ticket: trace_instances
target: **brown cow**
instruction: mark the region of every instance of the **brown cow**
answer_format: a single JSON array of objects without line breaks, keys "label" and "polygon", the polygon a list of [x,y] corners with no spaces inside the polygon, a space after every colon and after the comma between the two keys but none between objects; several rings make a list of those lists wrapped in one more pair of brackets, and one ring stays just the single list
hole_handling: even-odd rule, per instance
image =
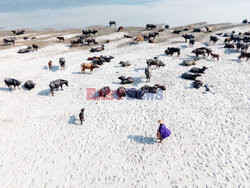
[{"label": "brown cow", "polygon": [[124,31],[124,27],[122,26],[120,26],[117,31],[117,32]]},{"label": "brown cow", "polygon": [[85,69],[90,69],[90,73],[94,71],[93,70],[94,68],[98,68],[100,67],[96,64],[92,63],[82,63],[81,66],[82,70],[80,71],[85,73]]},{"label": "brown cow", "polygon": [[212,59],[216,59],[215,58],[219,61],[219,54],[215,54],[211,53]]},{"label": "brown cow", "polygon": [[58,40],[59,38],[60,42],[62,41],[65,41],[65,38],[63,37],[59,37],[61,36],[57,37]]},{"label": "brown cow", "polygon": [[53,69],[52,68],[52,63],[51,59],[48,63],[49,70]]}]

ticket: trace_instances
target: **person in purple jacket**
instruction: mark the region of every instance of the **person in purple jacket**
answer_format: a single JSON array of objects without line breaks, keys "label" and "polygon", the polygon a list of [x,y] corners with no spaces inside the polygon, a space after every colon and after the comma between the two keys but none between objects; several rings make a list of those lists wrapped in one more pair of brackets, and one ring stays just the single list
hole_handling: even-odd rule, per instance
[{"label": "person in purple jacket", "polygon": [[158,122],[160,125],[157,132],[157,137],[160,141],[160,144],[162,140],[170,136],[171,135],[171,131],[167,128],[166,127],[163,122],[164,121],[160,120]]}]

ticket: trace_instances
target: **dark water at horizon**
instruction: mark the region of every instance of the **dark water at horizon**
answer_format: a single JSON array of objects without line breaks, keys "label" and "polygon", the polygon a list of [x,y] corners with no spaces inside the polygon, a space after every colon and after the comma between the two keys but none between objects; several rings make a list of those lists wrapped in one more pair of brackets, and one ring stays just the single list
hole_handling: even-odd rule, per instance
[{"label": "dark water at horizon", "polygon": [[116,20],[118,25],[129,26],[144,26],[148,23],[152,23],[157,24],[162,23],[166,23],[172,26],[178,26],[198,22],[220,23],[227,22],[239,23],[246,18],[250,20],[249,8],[250,6],[250,0],[209,0],[211,1],[203,0],[115,0],[51,0],[14,0],[0,0],[0,28],[11,29],[22,28],[41,29],[52,28],[57,29],[80,28],[92,25],[100,25],[105,26],[111,20]]}]

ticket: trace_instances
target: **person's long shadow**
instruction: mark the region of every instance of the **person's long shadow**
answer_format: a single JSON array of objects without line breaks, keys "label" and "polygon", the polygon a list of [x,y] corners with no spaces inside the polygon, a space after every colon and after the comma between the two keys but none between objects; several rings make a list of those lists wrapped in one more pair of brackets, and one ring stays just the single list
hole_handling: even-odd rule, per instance
[{"label": "person's long shadow", "polygon": [[135,142],[142,144],[153,144],[157,143],[157,139],[152,137],[148,137],[137,135],[130,135],[126,138],[130,139]]}]

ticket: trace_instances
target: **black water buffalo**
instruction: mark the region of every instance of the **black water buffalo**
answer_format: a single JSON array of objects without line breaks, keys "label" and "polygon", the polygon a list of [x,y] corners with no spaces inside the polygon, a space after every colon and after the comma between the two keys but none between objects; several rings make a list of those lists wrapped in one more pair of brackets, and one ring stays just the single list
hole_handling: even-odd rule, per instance
[{"label": "black water buffalo", "polygon": [[201,55],[205,58],[206,57],[206,53],[205,50],[200,49],[196,49],[194,50],[190,53],[194,53],[196,56],[197,58],[200,54]]},{"label": "black water buffalo", "polygon": [[59,65],[60,63],[61,68],[65,68],[66,61],[65,58],[61,57],[59,60]]},{"label": "black water buffalo", "polygon": [[98,91],[98,96],[100,97],[104,97],[105,98],[110,92],[110,88],[107,86],[104,87]]},{"label": "black water buffalo", "polygon": [[235,45],[233,44],[225,44],[224,48],[230,49],[234,49],[235,47]]},{"label": "black water buffalo", "polygon": [[146,30],[150,30],[149,29],[151,30],[156,28],[156,25],[152,24],[147,24],[146,26]]},{"label": "black water buffalo", "polygon": [[104,50],[105,45],[100,46],[102,47],[92,48],[91,47],[90,52],[99,52],[103,50]]},{"label": "black water buffalo", "polygon": [[169,27],[169,25],[165,25],[165,29],[168,29]]},{"label": "black water buffalo", "polygon": [[130,89],[126,91],[126,95],[131,98],[142,99],[143,99],[143,97],[145,93],[145,91],[143,90],[137,90],[133,88],[131,89]]},{"label": "black water buffalo", "polygon": [[26,47],[28,48],[25,48],[18,50],[17,54],[18,53],[29,53],[31,51],[31,47]]},{"label": "black water buffalo", "polygon": [[148,68],[145,68],[146,82],[150,82],[151,76],[152,76],[152,72],[150,66],[146,67]]},{"label": "black water buffalo", "polygon": [[116,90],[116,94],[117,94],[119,98],[127,96],[126,95],[126,88],[122,86],[120,87]]},{"label": "black water buffalo", "polygon": [[173,34],[179,34],[183,31],[179,30],[175,30],[174,29]]},{"label": "black water buffalo", "polygon": [[148,62],[146,62],[148,67],[151,67],[152,65],[156,65],[156,68],[154,69],[159,68],[162,66],[166,66],[165,65],[162,61],[155,57],[154,59],[150,59],[146,61]]},{"label": "black water buffalo", "polygon": [[201,50],[205,51],[206,55],[207,53],[207,58],[212,52],[213,51],[209,48],[205,47],[199,47],[201,48],[197,48],[197,50]]},{"label": "black water buffalo", "polygon": [[82,126],[84,119],[84,114],[85,108],[82,108],[79,114],[79,119]]},{"label": "black water buffalo", "polygon": [[204,73],[204,71],[208,69],[206,66],[201,67],[203,68],[193,67],[194,68],[190,69],[190,72],[195,73]]},{"label": "black water buffalo", "polygon": [[193,38],[189,40],[189,46],[193,46],[195,43],[195,38],[194,40]]},{"label": "black water buffalo", "polygon": [[35,87],[35,83],[33,81],[29,80],[24,83],[24,87],[29,90],[33,89]]},{"label": "black water buffalo", "polygon": [[171,55],[171,56],[175,53],[177,53],[177,56],[181,55],[180,54],[180,48],[176,47],[168,47],[167,50],[165,50],[166,55]]},{"label": "black water buffalo", "polygon": [[193,32],[201,32],[201,29],[199,28],[195,28],[194,27]]},{"label": "black water buffalo", "polygon": [[220,39],[218,37],[214,36],[210,36],[209,44],[211,42],[213,42],[214,44]]},{"label": "black water buffalo", "polygon": [[185,41],[186,43],[188,39],[194,39],[194,36],[191,34],[186,34],[181,36],[185,39]]},{"label": "black water buffalo", "polygon": [[12,33],[15,35],[21,35],[25,33],[25,30],[12,30]]},{"label": "black water buffalo", "polygon": [[17,79],[10,78],[6,78],[5,80],[4,78],[5,86],[6,84],[11,91],[12,87],[10,86],[14,86],[14,90],[16,86],[20,89],[19,85],[21,85],[21,81],[15,80]]},{"label": "black water buffalo", "polygon": [[68,88],[68,81],[66,80],[60,79],[56,79],[58,80],[51,81],[49,85],[52,96],[54,96],[54,90],[57,89],[57,91],[60,86],[62,91],[63,90],[62,86],[65,84]]},{"label": "black water buffalo", "polygon": [[119,65],[120,63],[122,67],[126,67],[131,65],[132,64],[128,61],[120,61]]},{"label": "black water buffalo", "polygon": [[13,44],[14,46],[16,38],[17,37],[6,37],[8,38],[4,38],[3,41],[5,44],[5,45],[9,45]]},{"label": "black water buffalo", "polygon": [[198,89],[203,86],[203,82],[200,80],[194,80],[196,81],[192,82],[192,86],[197,89]]},{"label": "black water buffalo", "polygon": [[197,76],[198,77],[202,75],[195,73],[197,74],[192,74],[185,72],[187,73],[183,73],[181,76],[182,78],[190,80],[196,80]]},{"label": "black water buffalo", "polygon": [[129,77],[125,78],[124,76],[121,76],[117,78],[121,80],[121,84],[130,84],[134,82],[134,79],[131,77]]},{"label": "black water buffalo", "polygon": [[33,44],[32,45],[33,49],[35,49],[37,51],[39,47],[37,46],[39,45]]},{"label": "black water buffalo", "polygon": [[109,23],[110,27],[113,25],[115,25],[116,28],[116,22],[114,21],[110,21]]},{"label": "black water buffalo", "polygon": [[154,40],[156,36],[159,35],[159,32],[151,32],[153,33],[149,33],[148,36],[150,38],[154,38]]},{"label": "black water buffalo", "polygon": [[92,44],[98,44],[94,38],[89,38],[85,39],[85,41],[89,46],[92,42]]}]

